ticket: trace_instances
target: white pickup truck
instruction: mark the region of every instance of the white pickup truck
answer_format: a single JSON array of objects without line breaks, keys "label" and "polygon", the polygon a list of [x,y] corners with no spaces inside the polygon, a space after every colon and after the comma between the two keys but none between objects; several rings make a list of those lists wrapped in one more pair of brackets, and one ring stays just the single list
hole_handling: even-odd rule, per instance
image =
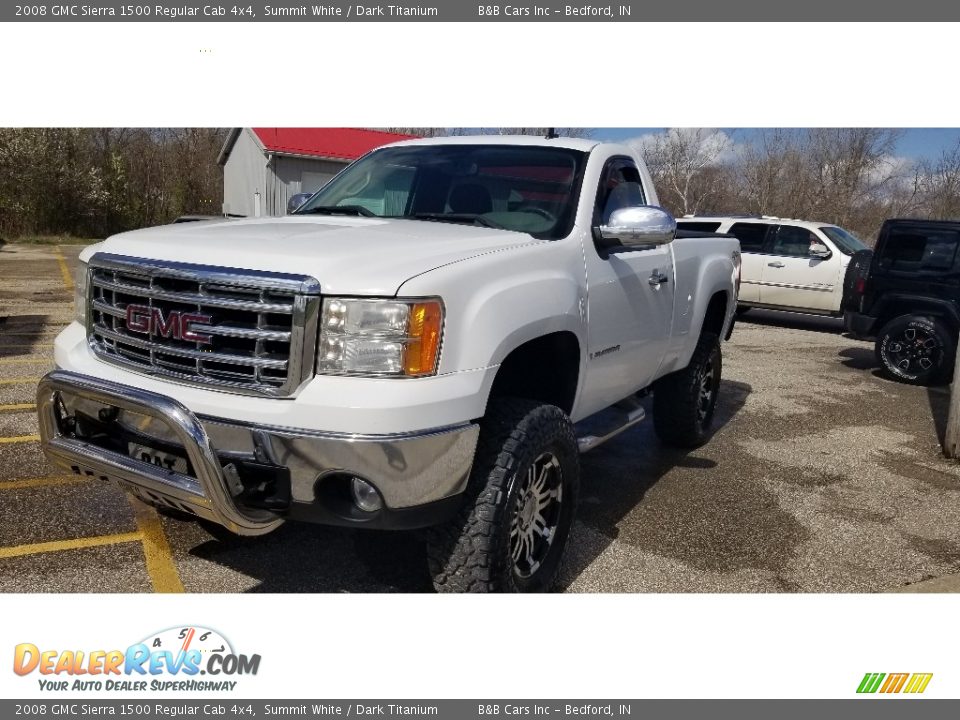
[{"label": "white pickup truck", "polygon": [[722,340],[732,329],[739,279],[740,248],[736,238],[677,238],[674,218],[660,209],[643,161],[627,147],[578,139],[514,137],[462,137],[402,142],[373,151],[347,168],[289,217],[172,225],[125,233],[83,250],[77,281],[76,320],[55,340],[56,369],[39,383],[38,406],[43,446],[50,460],[77,473],[113,483],[159,507],[177,510],[248,536],[267,533],[286,520],[386,529],[426,528],[431,575],[438,590],[545,590],[554,585],[573,518],[579,486],[579,455],[643,419],[639,396],[652,391],[655,430],[666,443],[691,447],[707,440],[720,385]]}]

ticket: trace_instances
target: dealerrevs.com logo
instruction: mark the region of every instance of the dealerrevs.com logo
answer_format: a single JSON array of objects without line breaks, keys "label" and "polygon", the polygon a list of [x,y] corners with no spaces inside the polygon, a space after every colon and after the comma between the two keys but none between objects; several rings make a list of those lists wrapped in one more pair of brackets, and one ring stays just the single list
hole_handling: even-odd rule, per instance
[{"label": "dealerrevs.com logo", "polygon": [[172,627],[150,635],[124,649],[62,650],[41,648],[31,643],[19,643],[14,650],[13,672],[24,677],[36,675],[41,691],[234,691],[238,683],[237,677],[257,675],[262,656],[236,653],[228,640],[215,630],[198,626]]}]

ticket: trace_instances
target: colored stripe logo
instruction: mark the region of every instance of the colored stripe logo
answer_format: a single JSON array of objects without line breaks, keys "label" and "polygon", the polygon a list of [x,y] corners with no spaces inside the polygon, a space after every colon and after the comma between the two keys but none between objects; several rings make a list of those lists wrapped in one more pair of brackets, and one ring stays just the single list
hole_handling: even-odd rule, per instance
[{"label": "colored stripe logo", "polygon": [[864,676],[856,691],[859,694],[871,694],[875,693],[888,694],[904,693],[909,694],[918,694],[923,693],[933,676],[933,673],[871,673],[867,672]]}]

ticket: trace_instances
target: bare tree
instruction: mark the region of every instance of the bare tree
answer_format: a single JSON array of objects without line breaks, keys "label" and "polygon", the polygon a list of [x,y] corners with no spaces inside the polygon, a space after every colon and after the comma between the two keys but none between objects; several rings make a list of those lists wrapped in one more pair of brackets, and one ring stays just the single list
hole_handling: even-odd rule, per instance
[{"label": "bare tree", "polygon": [[856,207],[875,199],[893,182],[895,175],[891,161],[898,141],[902,133],[897,130],[877,128],[832,128],[808,130],[805,151],[813,181],[814,209],[820,219],[847,226],[855,219]]},{"label": "bare tree", "polygon": [[923,208],[929,217],[937,219],[960,219],[960,140],[952,148],[945,150],[935,162],[927,161],[921,167],[920,184],[922,188]]},{"label": "bare tree", "polygon": [[802,214],[810,204],[810,194],[806,177],[801,136],[795,131],[776,129],[761,132],[752,142],[743,144],[739,149],[735,166],[741,202],[741,211],[765,215],[779,215]]},{"label": "bare tree", "polygon": [[646,137],[638,144],[653,175],[662,201],[678,213],[683,215],[696,213],[704,208],[707,202],[715,198],[726,179],[725,173],[714,171],[725,161],[732,147],[731,138],[721,131],[696,128],[671,128],[664,133]]}]

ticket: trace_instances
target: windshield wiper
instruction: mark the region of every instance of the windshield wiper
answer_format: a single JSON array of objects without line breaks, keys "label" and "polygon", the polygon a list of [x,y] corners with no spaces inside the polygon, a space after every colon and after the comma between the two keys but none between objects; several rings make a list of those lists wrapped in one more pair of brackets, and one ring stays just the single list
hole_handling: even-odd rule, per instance
[{"label": "windshield wiper", "polygon": [[295,214],[305,215],[306,214],[343,215],[349,215],[369,217],[376,217],[375,213],[365,207],[357,205],[339,205],[335,206],[316,206],[303,210],[298,210]]},{"label": "windshield wiper", "polygon": [[474,224],[496,229],[506,229],[504,226],[480,214],[466,213],[448,213],[419,212],[406,216],[414,219],[465,224]]}]

